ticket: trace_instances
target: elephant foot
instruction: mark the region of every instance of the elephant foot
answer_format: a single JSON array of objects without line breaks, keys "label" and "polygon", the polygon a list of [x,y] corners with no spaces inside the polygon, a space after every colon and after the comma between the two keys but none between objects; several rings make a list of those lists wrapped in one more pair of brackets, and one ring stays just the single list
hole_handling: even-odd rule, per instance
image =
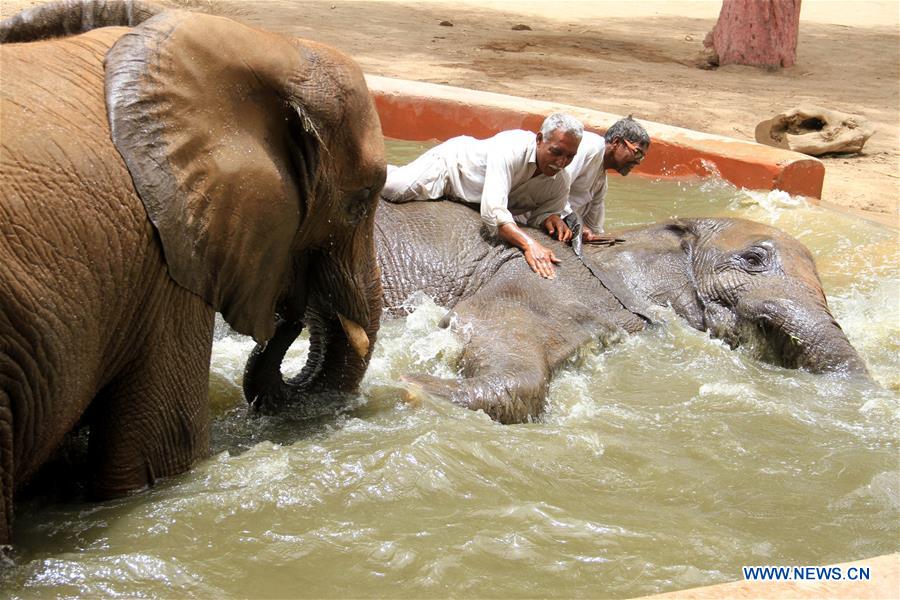
[{"label": "elephant foot", "polygon": [[424,388],[417,384],[409,378],[405,377],[401,377],[401,381],[405,384],[401,390],[401,398],[404,403],[416,409],[421,407],[426,395]]},{"label": "elephant foot", "polygon": [[427,397],[435,397],[448,400],[454,404],[476,411],[481,410],[494,420],[504,424],[521,423],[535,420],[542,412],[547,389],[546,381],[535,386],[526,381],[513,378],[485,375],[460,380],[444,379],[427,375],[407,375],[400,378],[404,383],[403,400],[409,404],[416,407],[421,405]]}]

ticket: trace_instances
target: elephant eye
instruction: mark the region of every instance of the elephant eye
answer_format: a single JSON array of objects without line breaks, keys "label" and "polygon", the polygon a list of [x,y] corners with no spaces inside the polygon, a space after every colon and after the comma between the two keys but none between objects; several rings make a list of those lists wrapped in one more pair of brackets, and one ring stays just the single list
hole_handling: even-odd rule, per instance
[{"label": "elephant eye", "polygon": [[736,257],[739,264],[743,269],[752,272],[759,272],[768,270],[771,260],[771,249],[763,246],[754,246],[739,253]]},{"label": "elephant eye", "polygon": [[371,203],[371,188],[367,187],[358,190],[346,193],[344,199],[347,216],[350,224],[355,226],[367,217]]}]

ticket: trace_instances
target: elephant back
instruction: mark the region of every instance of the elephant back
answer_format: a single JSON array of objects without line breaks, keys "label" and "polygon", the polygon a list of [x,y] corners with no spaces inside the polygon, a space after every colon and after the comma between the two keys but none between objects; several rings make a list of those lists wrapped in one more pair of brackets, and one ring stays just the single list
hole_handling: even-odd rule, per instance
[{"label": "elephant back", "polygon": [[[121,198],[134,188],[120,156],[109,141],[110,133],[103,90],[105,76],[103,63],[107,50],[128,30],[120,28],[107,28],[67,39],[0,46],[0,62],[3,74],[3,84],[0,88],[0,128],[3,132],[3,164],[38,165],[58,171],[53,174],[77,180],[75,173],[92,173],[91,181],[75,181],[76,185],[87,185],[96,192],[107,185],[113,186],[110,192]],[[6,196],[16,190],[6,189]]]},{"label": "elephant back", "polygon": [[404,303],[412,294],[421,290],[442,306],[451,309],[482,291],[491,290],[487,295],[494,301],[500,296],[516,297],[515,301],[530,304],[536,313],[546,313],[551,305],[546,299],[577,305],[579,313],[590,315],[587,319],[607,321],[613,313],[626,330],[635,331],[644,327],[643,320],[625,309],[612,293],[585,267],[569,245],[560,242],[535,229],[528,229],[527,234],[549,249],[560,259],[555,280],[546,280],[533,273],[519,250],[504,243],[483,224],[478,209],[449,199],[398,204],[382,201],[376,214],[376,244],[383,275],[384,307],[389,316],[405,315]]}]

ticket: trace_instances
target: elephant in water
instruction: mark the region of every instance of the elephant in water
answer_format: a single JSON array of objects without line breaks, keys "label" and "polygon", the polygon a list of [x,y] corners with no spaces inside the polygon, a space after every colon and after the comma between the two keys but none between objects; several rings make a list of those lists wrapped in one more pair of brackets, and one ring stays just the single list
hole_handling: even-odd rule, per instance
[{"label": "elephant in water", "polygon": [[[402,315],[404,300],[420,289],[450,310],[441,325],[452,327],[465,342],[459,365],[460,379],[441,379],[422,375],[406,377],[411,394],[426,392],[485,413],[503,423],[523,422],[538,417],[543,409],[551,376],[580,346],[599,337],[611,338],[622,332],[635,333],[647,327],[659,307],[669,306],[695,328],[727,341],[732,347],[753,342],[765,359],[789,368],[803,368],[815,372],[843,371],[868,377],[866,367],[830,313],[811,254],[800,242],[772,227],[742,219],[687,219],[670,221],[613,233],[626,241],[610,246],[584,246],[584,262],[569,248],[535,230],[530,233],[561,257],[555,280],[535,277],[519,252],[486,234],[477,212],[459,203],[443,201],[399,204],[380,203],[376,220],[376,242],[387,314]],[[277,363],[296,335],[287,326],[279,330],[270,346],[251,355],[245,382],[254,392],[291,398],[291,390],[279,382]]]},{"label": "elephant in water", "polygon": [[[275,333],[276,314],[291,321],[303,317],[318,350],[307,364],[304,390],[354,390],[364,374],[381,317],[381,290],[373,241],[374,211],[387,169],[380,123],[361,71],[351,59],[331,48],[254,29],[228,19],[179,11],[158,12],[131,2],[72,2],[42,6],[0,25],[0,48],[0,234],[0,545],[10,540],[14,492],[46,462],[69,431],[84,424],[89,427],[88,457],[92,494],[105,499],[147,486],[160,477],[182,472],[207,451],[209,434],[208,380],[215,311],[219,311],[233,328],[263,343]],[[111,22],[137,26],[98,28]]]}]

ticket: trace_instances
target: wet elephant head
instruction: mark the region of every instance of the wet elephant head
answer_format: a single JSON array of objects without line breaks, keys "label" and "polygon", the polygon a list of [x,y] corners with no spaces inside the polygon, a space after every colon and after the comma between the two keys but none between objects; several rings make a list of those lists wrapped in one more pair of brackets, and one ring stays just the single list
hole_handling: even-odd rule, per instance
[{"label": "wet elephant head", "polygon": [[811,254],[800,242],[781,231],[759,223],[738,219],[696,219],[674,221],[623,234],[629,241],[619,249],[612,249],[602,260],[635,266],[621,271],[627,280],[657,304],[669,304],[693,326],[727,342],[730,346],[751,345],[765,360],[790,368],[802,368],[814,372],[846,371],[852,373],[866,373],[866,367],[831,314]]},{"label": "wet elephant head", "polygon": [[234,329],[263,343],[275,334],[276,314],[286,321],[309,323],[316,350],[307,371],[307,384],[352,389],[359,383],[368,361],[381,313],[380,285],[373,244],[374,208],[385,174],[384,148],[379,120],[359,67],[332,48],[257,30],[224,18],[179,12],[160,13],[122,36],[106,56],[106,95],[113,140],[126,162],[146,210],[159,233],[169,271],[175,281],[206,299]]}]

